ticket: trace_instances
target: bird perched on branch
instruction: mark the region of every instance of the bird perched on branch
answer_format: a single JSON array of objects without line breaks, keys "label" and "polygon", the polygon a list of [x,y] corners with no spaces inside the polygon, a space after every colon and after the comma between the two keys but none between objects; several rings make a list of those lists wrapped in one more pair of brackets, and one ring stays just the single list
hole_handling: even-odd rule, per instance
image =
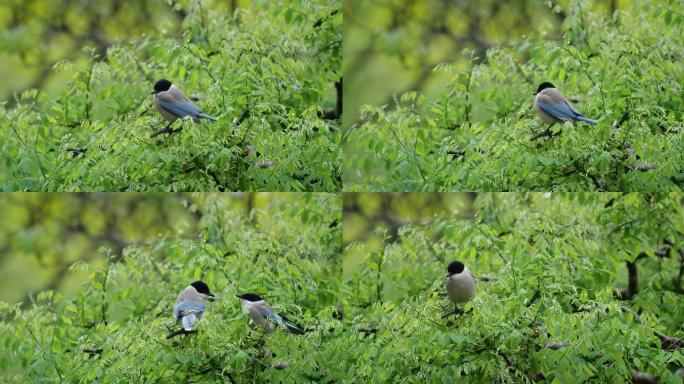
[{"label": "bird perched on branch", "polygon": [[190,332],[197,320],[200,320],[205,310],[205,300],[214,300],[215,296],[210,291],[207,285],[202,280],[194,281],[180,293],[173,308],[174,315],[176,322],[182,324],[182,329],[171,334],[167,338],[173,337],[177,334]]},{"label": "bird perched on branch", "polygon": [[179,118],[190,116],[194,122],[198,122],[202,119],[208,119],[212,121],[217,121],[217,118],[206,114],[202,112],[185,96],[181,90],[166,79],[161,79],[154,84],[153,103],[158,112],[170,123],[163,130],[168,133],[176,132],[170,129],[171,124]]},{"label": "bird perched on branch", "polygon": [[277,329],[281,329],[286,332],[297,334],[304,334],[303,330],[291,323],[289,319],[283,315],[277,313],[257,294],[251,292],[235,296],[241,299],[242,312],[248,314],[251,323],[260,327],[267,332],[271,332]]},{"label": "bird perched on branch", "polygon": [[454,313],[463,313],[462,309],[459,309],[458,304],[467,302],[476,296],[476,283],[473,275],[461,261],[453,261],[448,266],[448,272],[445,278],[446,291],[449,298],[455,305]]},{"label": "bird perched on branch", "polygon": [[548,82],[543,82],[537,89],[535,100],[535,108],[543,121],[550,126],[539,136],[551,136],[550,129],[555,123],[568,121],[576,125],[576,121],[583,121],[592,125],[597,124],[596,120],[588,118],[580,113],[573,105],[569,103],[561,92],[556,89],[554,85]]}]

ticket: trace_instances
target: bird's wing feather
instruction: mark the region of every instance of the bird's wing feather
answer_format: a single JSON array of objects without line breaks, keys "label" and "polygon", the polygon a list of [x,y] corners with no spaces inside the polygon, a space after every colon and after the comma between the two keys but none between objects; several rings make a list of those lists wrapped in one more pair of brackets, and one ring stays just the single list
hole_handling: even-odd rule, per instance
[{"label": "bird's wing feather", "polygon": [[541,109],[546,113],[560,120],[567,121],[571,121],[575,119],[576,115],[573,110],[568,107],[567,103],[561,104],[557,104],[549,102],[545,97],[541,97],[537,102],[540,109]]},{"label": "bird's wing feather", "polygon": [[288,319],[285,315],[277,313],[283,320],[283,324],[288,331],[292,333],[299,334],[304,334],[304,332],[299,325],[296,324],[289,319]]},{"label": "bird's wing feather", "polygon": [[179,117],[189,116],[194,117],[202,114],[200,110],[193,104],[189,101],[175,102],[171,102],[160,99],[159,101],[159,105],[166,110],[171,113]]},{"label": "bird's wing feather", "polygon": [[263,317],[270,321],[280,324],[284,321],[283,320],[276,312],[265,310],[261,310],[260,312]]},{"label": "bird's wing feather", "polygon": [[565,103],[569,109],[577,115],[582,115],[572,104],[567,101],[565,101]]}]

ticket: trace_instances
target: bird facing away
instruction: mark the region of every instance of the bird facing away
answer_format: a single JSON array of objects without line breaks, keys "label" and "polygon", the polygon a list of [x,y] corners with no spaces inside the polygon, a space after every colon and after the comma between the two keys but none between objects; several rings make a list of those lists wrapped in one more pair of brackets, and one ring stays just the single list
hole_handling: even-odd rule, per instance
[{"label": "bird facing away", "polygon": [[195,122],[199,122],[201,118],[217,121],[215,117],[202,113],[183,93],[183,92],[169,81],[164,79],[155,82],[153,96],[153,103],[155,107],[165,120],[170,121],[169,125],[178,119],[189,115]]},{"label": "bird facing away", "polygon": [[205,300],[216,297],[210,291],[207,285],[202,280],[194,281],[180,293],[173,308],[175,318],[177,323],[181,323],[183,330],[186,332],[190,331],[197,320],[200,320],[205,310]]},{"label": "bird facing away", "polygon": [[548,82],[543,82],[538,88],[535,98],[535,107],[542,120],[547,124],[550,124],[549,128],[556,123],[569,121],[574,124],[578,121],[583,121],[595,125],[596,121],[586,117],[579,112],[573,105],[569,103],[561,92]]},{"label": "bird facing away", "polygon": [[446,291],[449,298],[455,305],[455,312],[461,312],[458,308],[458,304],[467,302],[476,296],[476,283],[474,277],[464,264],[458,261],[453,261],[448,266],[448,272],[445,278]]},{"label": "bird facing away", "polygon": [[286,332],[297,334],[304,334],[303,330],[290,323],[289,319],[283,315],[277,313],[257,294],[251,292],[235,296],[241,299],[242,312],[248,315],[251,323],[260,327],[267,332],[272,332],[279,328]]}]

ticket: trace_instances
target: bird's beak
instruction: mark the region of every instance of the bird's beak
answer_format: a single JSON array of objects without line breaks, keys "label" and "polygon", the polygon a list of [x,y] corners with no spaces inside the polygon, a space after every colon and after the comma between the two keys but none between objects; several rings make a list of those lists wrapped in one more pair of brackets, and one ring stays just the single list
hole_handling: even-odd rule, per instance
[{"label": "bird's beak", "polygon": [[156,91],[154,91],[150,94],[156,94],[159,92]]},{"label": "bird's beak", "polygon": [[537,95],[538,93],[539,92],[535,92],[531,95]]},{"label": "bird's beak", "polygon": [[236,297],[241,299],[242,297],[242,295],[237,294],[235,295]]}]

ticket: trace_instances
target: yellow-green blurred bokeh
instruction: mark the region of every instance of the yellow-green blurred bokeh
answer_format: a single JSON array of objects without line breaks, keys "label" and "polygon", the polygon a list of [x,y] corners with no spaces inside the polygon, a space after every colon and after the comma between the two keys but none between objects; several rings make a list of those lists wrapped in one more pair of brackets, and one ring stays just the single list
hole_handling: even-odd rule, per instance
[{"label": "yellow-green blurred bokeh", "polygon": [[106,59],[107,48],[116,43],[129,41],[144,36],[180,36],[181,26],[188,7],[202,7],[206,11],[232,12],[237,8],[250,4],[253,0],[232,0],[228,1],[208,0],[108,0],[89,1],[68,0],[2,0],[0,6],[0,101],[13,100],[13,95],[32,88],[37,88],[51,96],[58,94],[70,79],[70,75],[52,71],[53,65],[62,60],[70,60],[75,66],[73,73],[89,65],[90,54],[83,48],[90,48],[99,56],[96,60]]},{"label": "yellow-green blurred bokeh", "polygon": [[[344,251],[342,260],[344,273],[348,275],[354,271],[356,267],[366,262],[368,257],[367,250],[382,249],[388,241],[392,242],[397,239],[399,227],[410,224],[420,224],[437,216],[464,219],[472,218],[474,214],[473,203],[477,195],[473,193],[345,193],[343,197],[344,215],[343,237]],[[364,244],[364,250],[350,246],[356,242]]]},{"label": "yellow-green blurred bokeh", "polygon": [[111,255],[115,260],[121,260],[123,249],[130,244],[145,242],[163,236],[173,238],[196,238],[201,235],[197,225],[203,216],[203,207],[219,200],[223,201],[221,206],[248,215],[255,209],[264,210],[273,203],[287,203],[306,198],[306,194],[297,193],[38,193],[0,193],[0,210],[3,218],[0,222],[0,301],[14,302],[21,301],[27,302],[27,296],[48,289],[58,290],[67,297],[71,297],[82,287],[88,276],[81,272],[69,269],[78,260],[99,268],[105,265],[107,255]]}]

